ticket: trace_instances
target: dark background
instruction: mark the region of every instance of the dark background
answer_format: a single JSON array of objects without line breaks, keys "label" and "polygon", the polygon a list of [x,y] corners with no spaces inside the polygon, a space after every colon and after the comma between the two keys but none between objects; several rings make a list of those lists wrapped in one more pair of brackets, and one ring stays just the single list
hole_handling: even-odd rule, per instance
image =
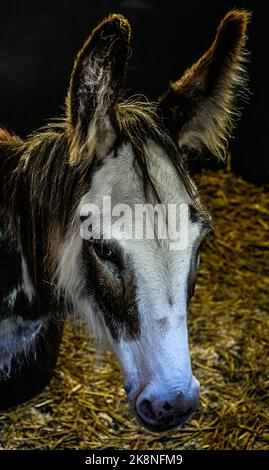
[{"label": "dark background", "polygon": [[[132,53],[129,63],[127,78],[127,87],[130,93],[140,93],[154,99],[165,90],[170,79],[175,80],[207,49],[213,39],[219,19],[232,7],[246,8],[253,12],[253,17],[249,32],[248,48],[251,52],[251,61],[248,68],[250,75],[250,97],[234,139],[231,144],[233,170],[245,178],[258,184],[269,183],[269,160],[267,148],[269,129],[268,30],[268,20],[269,4],[268,0],[231,1],[227,0],[190,0],[186,1],[176,0],[129,0],[121,1],[57,0],[35,1],[1,0],[0,9],[0,124],[23,136],[45,123],[53,117],[63,114],[63,104],[75,55],[90,31],[103,17],[113,12],[120,12],[127,16],[133,28]],[[203,164],[208,167],[208,161]]]}]

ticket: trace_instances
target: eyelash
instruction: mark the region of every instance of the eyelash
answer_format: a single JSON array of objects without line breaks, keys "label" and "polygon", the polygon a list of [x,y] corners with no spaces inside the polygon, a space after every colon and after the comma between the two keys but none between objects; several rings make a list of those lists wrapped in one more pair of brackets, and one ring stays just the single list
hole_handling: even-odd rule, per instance
[{"label": "eyelash", "polygon": [[115,265],[119,268],[120,268],[119,260],[118,260],[116,256],[111,249],[106,243],[102,242],[98,242],[94,240],[93,239],[90,243],[91,247],[94,251],[96,256],[100,259],[105,261],[109,261]]},{"label": "eyelash", "polygon": [[111,257],[112,253],[111,249],[105,244],[101,242],[91,241],[90,244],[97,256],[103,259],[108,259]]}]

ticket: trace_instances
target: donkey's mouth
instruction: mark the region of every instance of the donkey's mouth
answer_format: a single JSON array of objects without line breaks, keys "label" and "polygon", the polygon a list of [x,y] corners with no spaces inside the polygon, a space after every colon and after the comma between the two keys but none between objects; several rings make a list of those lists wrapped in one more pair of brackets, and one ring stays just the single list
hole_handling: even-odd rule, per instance
[{"label": "donkey's mouth", "polygon": [[157,391],[153,383],[149,383],[140,390],[136,389],[133,385],[127,383],[124,388],[128,394],[128,398],[139,423],[151,431],[157,433],[166,432],[182,425],[192,417],[199,403],[199,383],[196,378],[192,376],[191,384],[188,390],[183,392],[178,389],[176,393],[174,388],[173,395],[169,389],[166,393]]},{"label": "donkey's mouth", "polygon": [[140,424],[141,424],[145,427],[152,432],[156,433],[160,433],[170,431],[178,427],[182,426],[185,422],[191,418],[195,410],[190,406],[187,411],[180,414],[175,413],[171,413],[163,416],[159,418],[157,422],[153,420],[146,419],[140,415],[136,408],[135,413]]}]

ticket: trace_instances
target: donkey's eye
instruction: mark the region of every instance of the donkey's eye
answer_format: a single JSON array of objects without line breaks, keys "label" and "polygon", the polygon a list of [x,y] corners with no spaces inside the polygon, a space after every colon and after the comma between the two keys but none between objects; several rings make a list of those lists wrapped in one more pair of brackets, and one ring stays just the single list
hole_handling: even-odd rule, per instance
[{"label": "donkey's eye", "polygon": [[98,257],[105,259],[107,259],[111,257],[112,256],[112,252],[110,248],[106,245],[103,243],[93,243],[92,246],[94,250]]},{"label": "donkey's eye", "polygon": [[111,249],[107,244],[99,242],[92,242],[91,245],[95,253],[100,259],[104,260],[108,260],[115,263],[116,262],[115,258]]}]

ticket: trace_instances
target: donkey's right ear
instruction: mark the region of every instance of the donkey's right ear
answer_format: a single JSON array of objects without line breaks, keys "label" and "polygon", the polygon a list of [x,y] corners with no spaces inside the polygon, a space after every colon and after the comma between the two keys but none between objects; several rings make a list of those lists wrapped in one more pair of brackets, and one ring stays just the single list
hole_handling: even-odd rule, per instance
[{"label": "donkey's right ear", "polygon": [[[73,70],[67,100],[67,110],[68,120],[75,140],[79,140],[82,145],[87,144],[90,151],[100,154],[107,152],[112,145],[116,136],[118,126],[116,112],[116,104],[123,89],[130,36],[130,26],[127,20],[121,15],[113,14],[101,22],[94,30],[78,54]],[[76,160],[75,151],[71,159]]]}]

